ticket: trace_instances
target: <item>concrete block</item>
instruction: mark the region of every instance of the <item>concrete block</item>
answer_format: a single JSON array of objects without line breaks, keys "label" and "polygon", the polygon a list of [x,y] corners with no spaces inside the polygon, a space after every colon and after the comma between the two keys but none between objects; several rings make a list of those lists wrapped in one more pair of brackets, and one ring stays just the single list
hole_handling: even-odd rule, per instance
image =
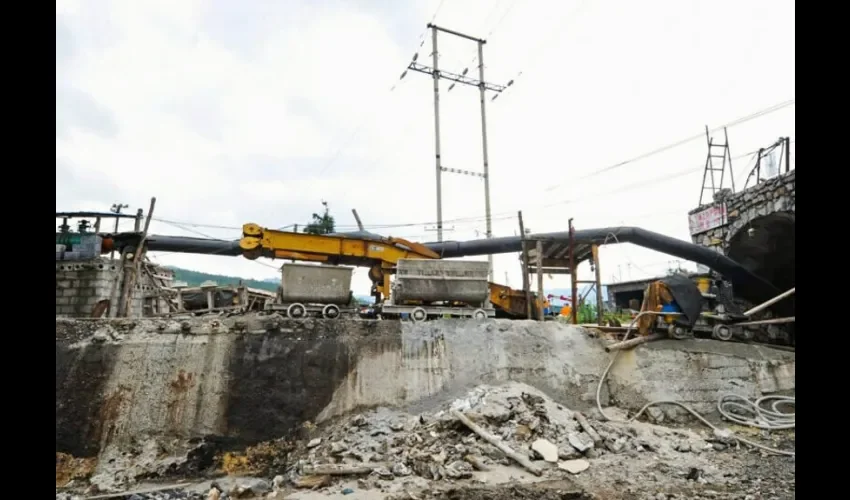
[{"label": "concrete block", "polygon": [[67,297],[57,297],[56,300],[56,304],[57,306],[62,305],[67,305],[69,302],[69,298]]}]

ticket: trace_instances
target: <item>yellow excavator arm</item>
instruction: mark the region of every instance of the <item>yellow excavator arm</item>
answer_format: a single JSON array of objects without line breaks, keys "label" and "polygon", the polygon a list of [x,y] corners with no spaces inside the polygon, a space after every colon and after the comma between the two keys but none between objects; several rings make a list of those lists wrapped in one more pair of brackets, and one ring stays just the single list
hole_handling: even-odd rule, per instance
[{"label": "yellow excavator arm", "polygon": [[240,241],[243,256],[251,260],[262,257],[321,262],[332,264],[370,267],[369,275],[375,286],[376,291],[384,296],[389,296],[389,277],[400,259],[439,259],[439,255],[423,245],[399,238],[385,238],[379,237],[369,238],[341,234],[329,235],[289,232],[265,228],[253,223],[243,224],[243,236]]}]

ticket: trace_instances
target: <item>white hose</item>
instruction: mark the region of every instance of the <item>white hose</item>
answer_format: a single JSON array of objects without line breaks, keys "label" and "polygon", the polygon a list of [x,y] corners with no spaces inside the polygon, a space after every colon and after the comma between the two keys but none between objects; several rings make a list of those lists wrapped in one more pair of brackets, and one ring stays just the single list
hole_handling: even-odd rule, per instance
[{"label": "white hose", "polygon": [[[795,406],[795,398],[782,396],[765,396],[753,402],[736,394],[722,394],[717,403],[718,412],[728,420],[741,425],[767,430],[790,429],[795,428],[795,412],[782,412],[778,407],[782,405]],[[623,423],[633,422],[649,408],[653,406],[665,404],[678,406],[686,411],[710,428],[722,434],[729,432],[716,427],[695,410],[680,402],[669,400],[657,400],[646,404],[633,416],[626,420],[617,420],[606,415],[601,406],[601,389],[621,351],[617,350],[600,377],[596,391],[596,407],[604,419],[612,422]],[[795,452],[776,449],[745,439],[730,433],[729,436],[737,441],[770,453],[789,456],[795,456]],[[629,325],[622,341],[627,340],[636,323],[641,316],[652,314],[666,314],[653,311],[643,311],[638,314]],[[772,401],[769,409],[764,408],[765,403]],[[741,416],[743,412],[749,413],[749,416]]]}]

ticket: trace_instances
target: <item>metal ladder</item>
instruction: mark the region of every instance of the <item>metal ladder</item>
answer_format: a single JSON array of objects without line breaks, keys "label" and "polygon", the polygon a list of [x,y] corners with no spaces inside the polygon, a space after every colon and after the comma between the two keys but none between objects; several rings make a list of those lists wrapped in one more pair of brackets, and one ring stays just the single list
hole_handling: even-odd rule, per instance
[{"label": "metal ladder", "polygon": [[[725,126],[723,129],[725,142],[721,144],[715,142],[711,136],[707,124],[705,130],[708,148],[702,185],[699,202],[699,206],[703,206],[703,200],[706,190],[710,190],[712,202],[715,193],[723,188],[726,168],[728,167],[730,175],[732,192],[735,192],[734,178],[732,167],[732,159],[729,146],[728,134]],[[718,183],[714,174],[719,171],[719,181]]]}]

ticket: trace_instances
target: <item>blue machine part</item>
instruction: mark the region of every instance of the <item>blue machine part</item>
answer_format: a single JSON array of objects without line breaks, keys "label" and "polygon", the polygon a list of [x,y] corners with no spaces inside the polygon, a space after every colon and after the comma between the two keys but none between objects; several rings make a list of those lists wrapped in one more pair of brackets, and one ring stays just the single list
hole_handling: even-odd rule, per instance
[{"label": "blue machine part", "polygon": [[682,312],[680,308],[677,303],[674,301],[672,302],[663,304],[661,311],[663,313],[680,313]]}]

